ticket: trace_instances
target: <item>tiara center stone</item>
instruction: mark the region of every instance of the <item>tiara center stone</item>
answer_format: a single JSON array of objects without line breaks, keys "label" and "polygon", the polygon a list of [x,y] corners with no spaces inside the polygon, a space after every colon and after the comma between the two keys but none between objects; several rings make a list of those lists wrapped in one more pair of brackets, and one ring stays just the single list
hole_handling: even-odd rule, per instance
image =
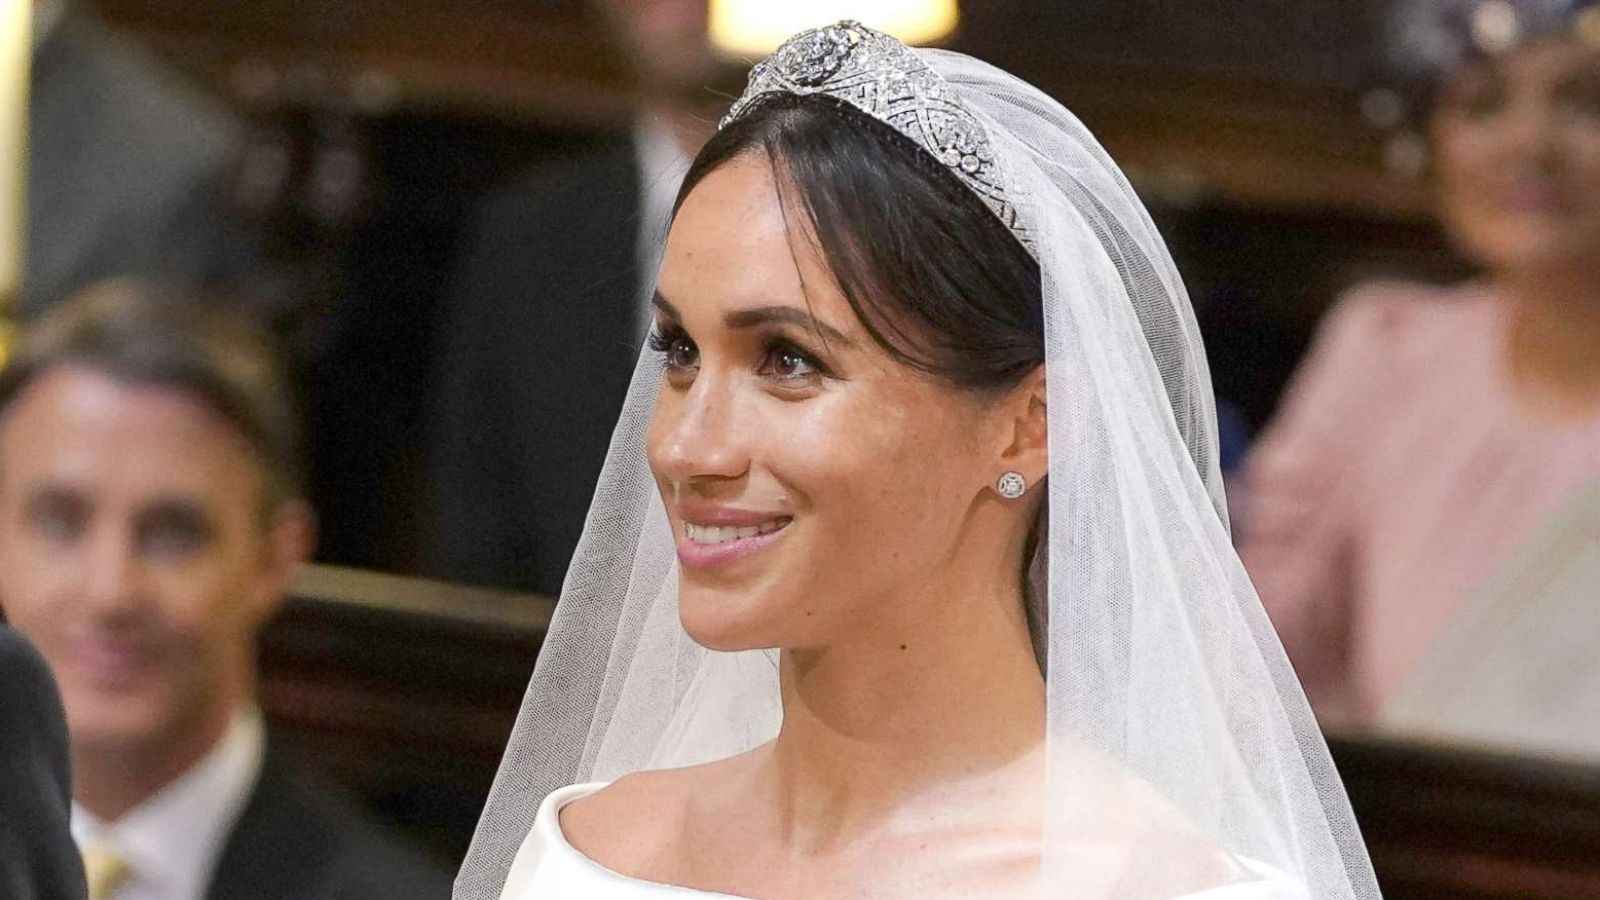
[{"label": "tiara center stone", "polygon": [[780,58],[775,62],[798,84],[810,87],[821,86],[837,75],[864,37],[859,25],[852,21],[844,21],[812,32],[785,45],[780,51]]}]

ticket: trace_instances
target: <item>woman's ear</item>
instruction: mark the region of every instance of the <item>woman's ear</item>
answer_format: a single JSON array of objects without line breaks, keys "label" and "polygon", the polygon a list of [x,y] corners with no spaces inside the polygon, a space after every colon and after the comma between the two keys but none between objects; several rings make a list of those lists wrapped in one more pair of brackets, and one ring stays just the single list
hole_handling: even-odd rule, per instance
[{"label": "woman's ear", "polygon": [[1047,385],[1044,366],[1040,365],[1028,374],[1007,396],[1003,403],[1004,426],[1009,436],[1009,443],[1001,453],[999,461],[1004,471],[1015,472],[1023,476],[1028,485],[1038,484],[1049,472],[1048,439],[1049,431]]}]

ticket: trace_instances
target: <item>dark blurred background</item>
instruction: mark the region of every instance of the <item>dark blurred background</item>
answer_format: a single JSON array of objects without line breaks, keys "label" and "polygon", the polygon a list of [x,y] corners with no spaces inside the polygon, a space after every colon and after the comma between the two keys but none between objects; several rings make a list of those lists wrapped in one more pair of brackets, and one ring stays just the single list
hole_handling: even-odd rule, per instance
[{"label": "dark blurred background", "polygon": [[[432,368],[430,336],[451,272],[464,215],[477,200],[540,161],[580,152],[588,141],[627,130],[634,105],[621,61],[589,4],[578,0],[348,1],[315,5],[269,0],[223,7],[200,0],[100,0],[103,15],[250,117],[254,158],[281,159],[287,171],[249,202],[279,235],[275,248],[324,281],[326,317],[316,323],[305,370],[315,438],[316,499],[325,524],[319,554],[324,561],[406,572],[426,569],[420,546],[422,379]],[[951,46],[996,63],[1040,85],[1074,109],[1125,167],[1163,226],[1201,316],[1219,395],[1234,404],[1248,429],[1263,424],[1325,305],[1352,281],[1381,273],[1447,277],[1462,269],[1429,221],[1426,187],[1384,167],[1385,135],[1362,119],[1362,97],[1375,83],[1374,41],[1385,5],[1349,0],[1191,4],[1113,0],[1061,3],[989,0],[967,4]]]}]

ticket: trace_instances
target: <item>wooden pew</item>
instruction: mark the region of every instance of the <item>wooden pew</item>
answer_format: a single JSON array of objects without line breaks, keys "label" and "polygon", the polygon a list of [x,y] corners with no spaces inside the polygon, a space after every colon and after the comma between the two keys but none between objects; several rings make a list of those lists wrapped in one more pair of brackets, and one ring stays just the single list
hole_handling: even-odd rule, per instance
[{"label": "wooden pew", "polygon": [[[553,609],[552,601],[329,567],[311,567],[298,584],[294,598],[261,637],[262,701],[278,744],[355,792],[447,859],[458,860],[464,851],[516,714]],[[1388,899],[1400,900],[1574,900],[1600,898],[1600,768],[1374,737],[1340,736],[1330,742]]]},{"label": "wooden pew", "polygon": [[1421,744],[1377,737],[1337,737],[1329,743],[1355,809],[1386,896],[1392,900],[1592,900],[1600,897],[1600,767],[1497,753],[1465,747]]},{"label": "wooden pew", "polygon": [[300,579],[287,606],[264,631],[260,639],[261,699],[277,747],[348,787],[443,858],[456,862],[463,854],[507,739],[554,606],[549,600],[325,566],[311,566]]}]

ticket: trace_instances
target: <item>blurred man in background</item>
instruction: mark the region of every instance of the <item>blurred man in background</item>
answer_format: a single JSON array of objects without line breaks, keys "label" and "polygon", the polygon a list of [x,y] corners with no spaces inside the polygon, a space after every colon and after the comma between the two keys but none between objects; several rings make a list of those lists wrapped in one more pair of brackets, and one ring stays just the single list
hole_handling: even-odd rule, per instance
[{"label": "blurred man in background", "polygon": [[439,577],[556,595],[576,544],[647,324],[650,289],[675,194],[689,162],[712,130],[745,71],[718,60],[708,42],[706,0],[595,0],[634,74],[640,109],[631,133],[580,159],[539,168],[488,201],[467,229],[453,291],[442,313],[430,410],[435,420],[429,464],[435,510],[430,568]]},{"label": "blurred man in background", "polygon": [[235,281],[252,265],[253,249],[243,229],[234,226],[223,213],[225,184],[243,138],[238,122],[137,45],[111,32],[79,0],[43,0],[35,4],[35,49],[30,87],[27,234],[24,278],[18,312],[27,319],[59,299],[98,280],[116,275],[158,274],[198,281]]},{"label": "blurred man in background", "polygon": [[122,282],[102,286],[53,309],[25,336],[0,380],[0,599],[12,624],[38,646],[60,684],[68,721],[74,781],[72,827],[88,871],[91,900],[198,900],[202,898],[445,898],[448,878],[404,849],[341,800],[299,779],[269,751],[255,700],[254,642],[257,631],[279,605],[312,545],[312,513],[300,499],[295,421],[273,357],[261,336],[235,316],[149,284]]}]

